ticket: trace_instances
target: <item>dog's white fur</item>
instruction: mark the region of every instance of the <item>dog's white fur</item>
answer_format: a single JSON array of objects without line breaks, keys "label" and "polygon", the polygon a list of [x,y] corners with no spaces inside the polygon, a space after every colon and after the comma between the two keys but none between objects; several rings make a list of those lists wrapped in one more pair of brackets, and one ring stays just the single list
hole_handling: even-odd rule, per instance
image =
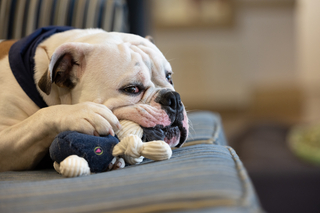
[{"label": "dog's white fur", "polygon": [[[17,82],[10,69],[7,56],[0,60],[0,171],[32,169],[44,157],[54,137],[62,131],[72,130],[94,135],[105,135],[111,133],[121,128],[118,119],[126,119],[126,111],[131,112],[130,119],[145,126],[154,126],[159,119],[164,125],[167,121],[167,117],[159,107],[153,104],[154,97],[160,89],[166,88],[174,91],[173,86],[166,80],[165,71],[172,72],[170,64],[156,46],[148,40],[134,35],[118,33],[110,33],[97,29],[90,29],[86,30],[72,30],[56,34],[41,43],[37,48],[35,59],[35,74],[34,78],[37,85],[43,76],[47,76],[48,80],[53,79],[52,70],[59,57],[65,53],[70,53],[77,64],[72,67],[71,82],[76,86],[72,89],[49,84],[49,96],[38,88],[40,93],[49,107],[41,109],[28,97]],[[122,87],[134,83],[142,83],[146,89],[138,96],[127,95],[118,90]]]}]

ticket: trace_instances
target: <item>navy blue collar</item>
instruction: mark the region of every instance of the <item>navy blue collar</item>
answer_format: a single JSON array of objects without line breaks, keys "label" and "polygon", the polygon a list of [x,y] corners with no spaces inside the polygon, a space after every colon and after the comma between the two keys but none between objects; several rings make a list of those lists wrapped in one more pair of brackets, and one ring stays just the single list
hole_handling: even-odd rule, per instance
[{"label": "navy blue collar", "polygon": [[38,28],[35,32],[24,38],[14,43],[10,49],[9,54],[9,63],[12,71],[17,81],[26,94],[32,99],[34,103],[38,105],[41,108],[47,107],[47,105],[38,91],[36,85],[34,81],[34,68],[35,64],[34,59],[36,49],[39,43],[52,35],[56,33],[63,32],[74,28],[66,26],[47,26],[49,27]]}]

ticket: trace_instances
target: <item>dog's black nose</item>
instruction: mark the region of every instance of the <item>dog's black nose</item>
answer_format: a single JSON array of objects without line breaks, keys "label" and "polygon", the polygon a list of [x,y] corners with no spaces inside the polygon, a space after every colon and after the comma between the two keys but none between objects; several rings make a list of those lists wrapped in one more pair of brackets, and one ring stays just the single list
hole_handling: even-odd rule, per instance
[{"label": "dog's black nose", "polygon": [[170,111],[175,112],[179,112],[184,109],[183,108],[183,107],[179,93],[178,93],[174,91],[166,91],[165,93],[161,94],[161,96],[159,102],[163,107]]}]

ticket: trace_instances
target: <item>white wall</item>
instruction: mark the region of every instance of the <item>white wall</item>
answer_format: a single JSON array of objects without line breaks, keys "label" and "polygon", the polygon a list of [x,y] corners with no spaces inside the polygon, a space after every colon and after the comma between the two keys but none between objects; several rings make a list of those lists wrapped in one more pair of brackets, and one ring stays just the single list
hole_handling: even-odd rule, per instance
[{"label": "white wall", "polygon": [[297,34],[298,60],[298,69],[299,75],[304,85],[311,85],[315,86],[320,84],[320,11],[319,13],[320,5],[320,1],[314,0],[299,0],[297,10]]},{"label": "white wall", "polygon": [[320,110],[320,11],[319,13],[320,5],[320,1],[314,0],[299,0],[297,6],[297,16],[296,23],[297,37],[296,42],[298,55],[297,60],[298,73],[301,85],[303,86],[305,95],[304,112],[304,117],[306,122],[319,121],[320,117],[319,108]]},{"label": "white wall", "polygon": [[290,84],[296,81],[297,77],[297,73],[295,69],[295,51],[294,46],[295,42],[294,27],[294,7],[290,4],[283,6],[272,5],[262,6],[258,4],[243,3],[236,6],[235,21],[235,25],[224,29],[153,29],[153,33],[157,46],[162,50],[173,66],[174,73],[174,81],[176,89],[181,95],[187,107],[196,108],[197,106],[210,109],[215,108],[230,108],[247,106],[250,102],[252,89],[259,85],[269,85]]}]

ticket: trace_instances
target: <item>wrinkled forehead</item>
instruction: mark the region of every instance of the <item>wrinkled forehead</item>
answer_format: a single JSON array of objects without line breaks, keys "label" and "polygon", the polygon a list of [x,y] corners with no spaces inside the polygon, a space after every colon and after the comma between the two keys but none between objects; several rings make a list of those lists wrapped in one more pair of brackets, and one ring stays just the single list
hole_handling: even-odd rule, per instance
[{"label": "wrinkled forehead", "polygon": [[169,63],[165,58],[161,52],[154,46],[150,46],[142,44],[139,44],[125,43],[121,45],[120,44],[119,48],[125,48],[131,56],[131,60],[134,62],[136,66],[146,66],[151,73],[152,75],[156,75],[159,72],[167,71],[171,71],[171,67]]},{"label": "wrinkled forehead", "polygon": [[132,58],[133,61],[140,62],[142,61],[149,69],[149,70],[158,71],[167,70],[171,71],[171,67],[169,63],[165,58],[161,51],[152,43],[148,40],[139,36],[134,35],[130,34],[123,34],[115,33],[115,35],[119,35],[123,42],[119,44],[119,48],[125,48],[128,52],[126,53],[131,54]]},{"label": "wrinkled forehead", "polygon": [[165,70],[167,71],[171,71],[171,66],[162,53],[155,45],[148,40],[139,36],[131,34],[112,32],[106,33],[106,32],[97,35],[94,41],[91,40],[90,43],[94,43],[105,47],[104,51],[111,52],[113,53],[109,56],[121,58],[125,62],[131,62],[141,66],[142,66],[141,62],[148,67],[150,71],[157,72]]},{"label": "wrinkled forehead", "polygon": [[[170,64],[156,46],[141,44],[142,43],[137,44],[132,42],[125,42],[120,44],[116,43],[111,43],[100,45],[100,51],[97,51],[96,59],[103,55],[105,59],[105,66],[108,67],[112,66],[112,69],[118,70],[115,74],[119,76],[124,75],[128,73],[135,75],[139,72],[143,73],[146,77],[150,77],[153,81],[153,78],[158,78],[162,75],[164,77],[166,72],[171,72],[171,66]],[[112,64],[106,64],[110,62]]]}]

